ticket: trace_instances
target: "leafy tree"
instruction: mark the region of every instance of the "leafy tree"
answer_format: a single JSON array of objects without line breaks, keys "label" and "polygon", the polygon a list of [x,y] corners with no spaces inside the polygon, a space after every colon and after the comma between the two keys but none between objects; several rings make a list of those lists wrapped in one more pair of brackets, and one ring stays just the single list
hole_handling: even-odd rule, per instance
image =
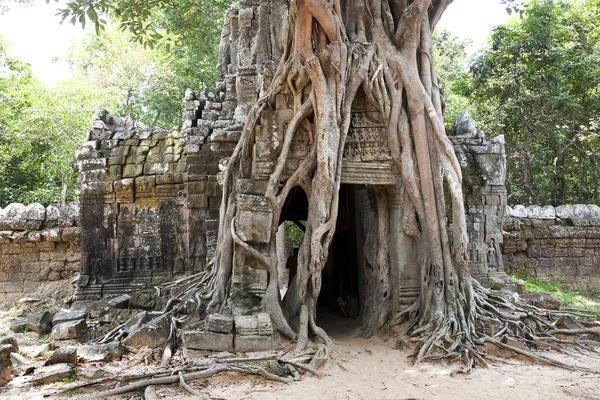
[{"label": "leafy tree", "polygon": [[194,77],[203,88],[212,88],[218,77],[216,68],[219,48],[220,35],[226,11],[236,1],[232,0],[159,0],[155,1],[89,0],[68,0],[65,7],[58,10],[63,19],[73,24],[80,24],[85,27],[87,23],[93,23],[97,33],[104,29],[110,20],[117,21],[120,29],[127,32],[134,40],[151,49],[158,45],[174,56],[174,65],[179,76]]},{"label": "leafy tree", "polygon": [[471,102],[466,94],[470,83],[469,64],[470,60],[466,53],[466,49],[470,44],[470,40],[462,40],[448,30],[443,30],[434,32],[433,39],[433,44],[434,52],[439,79],[443,89],[445,103],[444,116],[445,123],[447,128],[459,113],[466,110],[471,111]]},{"label": "leafy tree", "polygon": [[80,82],[74,81],[46,87],[34,78],[29,65],[9,56],[5,44],[0,39],[0,205],[16,202],[28,203],[33,202],[50,203],[75,199],[76,178],[71,167],[76,149],[83,141],[93,113],[96,106],[110,106],[110,99],[102,101],[102,94]]},{"label": "leafy tree", "polygon": [[129,34],[121,31],[114,26],[96,35],[92,33],[85,36],[79,43],[72,47],[67,58],[77,79],[85,82],[90,88],[94,88],[112,99],[114,104],[110,111],[120,115],[130,114],[142,126],[171,128],[179,126],[182,112],[181,99],[182,94],[193,82],[189,77],[177,75],[174,65],[174,57],[158,48],[150,49],[134,42]]},{"label": "leafy tree", "polygon": [[472,96],[476,104],[476,115],[488,132],[505,133],[507,141],[509,190],[511,203],[559,204],[572,202],[598,202],[600,194],[600,172],[598,165],[600,142],[598,123],[600,112],[600,47],[598,43],[600,32],[600,3],[596,0],[531,0],[521,8],[523,16],[493,30],[489,46],[482,52],[472,66],[473,78]]}]

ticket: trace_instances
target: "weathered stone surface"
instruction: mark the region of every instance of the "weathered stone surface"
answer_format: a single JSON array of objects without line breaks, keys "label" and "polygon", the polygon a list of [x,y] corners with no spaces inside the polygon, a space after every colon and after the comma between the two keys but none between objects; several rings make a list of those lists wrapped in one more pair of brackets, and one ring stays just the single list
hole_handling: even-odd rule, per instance
[{"label": "weathered stone surface", "polygon": [[115,309],[123,309],[128,308],[129,302],[131,300],[131,296],[130,296],[126,294],[120,296],[112,298],[108,301],[108,306]]},{"label": "weathered stone surface", "polygon": [[72,321],[60,323],[54,326],[52,329],[51,335],[53,339],[57,340],[80,339],[87,330],[87,324],[85,320],[75,320],[77,321]]},{"label": "weathered stone surface", "polygon": [[49,365],[60,364],[65,363],[73,366],[77,365],[77,348],[70,346],[61,347],[54,351],[46,361],[44,365]]},{"label": "weathered stone surface", "polygon": [[32,377],[31,384],[35,385],[39,385],[52,383],[64,380],[70,377],[73,372],[73,368],[67,364],[58,364],[50,366],[46,366],[39,369],[36,372]]},{"label": "weathered stone surface", "polygon": [[45,334],[49,333],[52,328],[52,321],[53,317],[51,313],[47,311],[43,311],[45,312],[38,313],[31,315],[27,318],[27,322],[26,324],[28,329],[32,331],[37,332],[41,334]]},{"label": "weathered stone surface", "polygon": [[220,351],[234,352],[233,334],[229,333],[230,334],[203,331],[185,331],[182,335],[182,339],[184,347],[197,350]]},{"label": "weathered stone surface", "polygon": [[86,368],[79,368],[77,372],[78,372],[78,379],[93,380],[98,379],[102,377],[103,373],[103,371],[99,368],[93,367],[90,367]]},{"label": "weathered stone surface", "polygon": [[86,320],[89,314],[88,310],[76,310],[73,311],[60,312],[54,315],[52,322],[54,326],[55,325],[61,323],[80,320]]},{"label": "weathered stone surface", "polygon": [[534,306],[542,309],[553,310],[559,310],[561,305],[560,300],[557,299],[546,293],[540,292],[536,293],[528,293],[521,295],[522,299]]},{"label": "weathered stone surface", "polygon": [[171,320],[172,314],[168,313],[146,323],[129,335],[123,342],[126,346],[138,349],[143,347],[156,348],[163,345],[168,339],[170,334]]},{"label": "weathered stone surface", "polygon": [[11,330],[16,333],[22,333],[29,329],[27,326],[27,321],[25,320],[16,320],[11,322],[10,326],[10,330]]},{"label": "weathered stone surface", "polygon": [[3,386],[11,380],[11,374],[13,369],[13,365],[11,360],[10,355],[12,351],[12,346],[9,344],[2,344],[0,347],[0,386]]},{"label": "weathered stone surface", "polygon": [[121,359],[122,353],[122,348],[119,342],[110,342],[112,343],[83,345],[77,347],[79,359],[85,362],[110,361],[116,361]]},{"label": "weathered stone surface", "polygon": [[7,335],[7,336],[0,337],[0,346],[3,345],[10,345],[12,349],[11,351],[15,353],[19,353],[19,347],[18,342],[16,337],[11,335]]},{"label": "weathered stone surface", "polygon": [[267,312],[254,315],[246,316],[235,316],[234,319],[236,336],[273,336],[273,328],[270,316]]},{"label": "weathered stone surface", "polygon": [[44,355],[50,351],[51,351],[51,345],[47,343],[44,344],[31,346],[24,347],[26,346],[22,346],[21,351],[25,355],[30,358],[36,358],[44,356]]},{"label": "weathered stone surface", "polygon": [[209,331],[217,333],[231,333],[233,329],[233,318],[228,316],[217,314],[212,314],[207,317],[206,328]]},{"label": "weathered stone surface", "polygon": [[272,336],[247,336],[235,335],[234,346],[236,352],[268,351],[273,349],[273,341]]},{"label": "weathered stone surface", "polygon": [[556,218],[556,212],[554,206],[542,206],[544,207],[536,206],[528,206],[527,209],[527,217],[534,219],[552,219]]}]

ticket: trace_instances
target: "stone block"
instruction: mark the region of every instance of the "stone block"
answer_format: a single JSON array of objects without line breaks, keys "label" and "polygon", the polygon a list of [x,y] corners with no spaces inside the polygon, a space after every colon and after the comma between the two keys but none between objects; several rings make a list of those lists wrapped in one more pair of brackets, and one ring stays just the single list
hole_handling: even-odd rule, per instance
[{"label": "stone block", "polygon": [[123,342],[124,345],[138,349],[143,347],[156,348],[163,345],[168,339],[170,335],[171,321],[171,313],[168,313],[154,319],[143,325],[138,329],[131,333]]},{"label": "stone block", "polygon": [[13,365],[10,357],[11,351],[11,345],[0,345],[0,386],[2,386],[9,382],[12,378],[11,379],[11,374],[13,369]]},{"label": "stone block", "polygon": [[156,185],[156,181],[154,176],[143,176],[141,177],[135,178],[135,188],[136,194],[143,193],[153,193]]},{"label": "stone block", "polygon": [[73,371],[73,368],[67,364],[57,364],[55,365],[43,367],[35,372],[30,383],[34,385],[39,385],[52,383],[64,380],[70,377]]},{"label": "stone block", "polygon": [[209,206],[209,200],[207,195],[205,194],[199,194],[197,195],[190,195],[186,197],[186,203],[187,207],[191,209],[206,208]]},{"label": "stone block", "polygon": [[67,364],[73,366],[77,365],[77,348],[72,346],[65,346],[59,348],[53,352],[43,365]]},{"label": "stone block", "polygon": [[130,178],[128,179],[124,179],[114,182],[114,190],[118,198],[132,199],[134,195],[134,180]]},{"label": "stone block", "polygon": [[233,318],[228,316],[217,314],[210,314],[207,319],[206,328],[208,331],[218,333],[232,333],[233,327]]},{"label": "stone block", "polygon": [[234,323],[236,336],[273,336],[273,328],[270,316],[268,313],[259,313],[259,314],[244,316],[234,316]]},{"label": "stone block", "polygon": [[234,346],[236,352],[245,352],[268,351],[273,350],[273,340],[272,336],[243,336],[235,335]]},{"label": "stone block", "polygon": [[32,331],[37,332],[43,335],[49,333],[52,327],[52,321],[53,317],[51,313],[47,311],[30,315],[27,319],[27,328]]},{"label": "stone block", "polygon": [[[144,166],[143,164],[126,164],[123,169],[122,176],[125,178],[129,178],[136,177],[142,174]],[[115,187],[115,192],[117,191]]]},{"label": "stone block", "polygon": [[77,347],[79,359],[85,362],[94,362],[103,361],[107,362],[120,360],[123,352],[119,342],[110,342],[112,343],[83,345]]},{"label": "stone block", "polygon": [[144,174],[148,175],[152,175],[165,174],[171,172],[176,172],[172,170],[170,170],[170,164],[168,163],[148,163],[148,162],[144,164],[143,169]]},{"label": "stone block", "polygon": [[68,227],[63,229],[62,233],[61,238],[63,242],[78,242],[80,241],[81,233],[81,228],[79,227]]},{"label": "stone block", "polygon": [[85,320],[78,320],[74,321],[65,322],[55,325],[52,329],[51,335],[53,339],[57,340],[78,339],[83,336],[87,329],[87,324]]},{"label": "stone block", "polygon": [[84,310],[76,310],[74,311],[60,312],[54,315],[52,322],[55,326],[60,323],[87,319],[88,315],[89,315],[88,311]]},{"label": "stone block", "polygon": [[233,334],[229,333],[230,334],[201,331],[184,331],[182,337],[184,347],[191,349],[197,350],[220,351],[234,352]]}]

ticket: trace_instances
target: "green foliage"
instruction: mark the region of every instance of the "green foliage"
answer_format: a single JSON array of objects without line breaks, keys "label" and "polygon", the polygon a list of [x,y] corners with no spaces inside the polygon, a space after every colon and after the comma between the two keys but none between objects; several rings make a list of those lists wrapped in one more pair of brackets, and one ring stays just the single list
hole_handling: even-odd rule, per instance
[{"label": "green foliage", "polygon": [[[304,231],[297,226],[294,222],[290,221],[285,221],[286,227],[286,246],[291,253],[294,248],[299,248],[304,238]],[[307,222],[302,220],[301,223],[305,224]]]},{"label": "green foliage", "polygon": [[121,0],[68,0],[65,7],[59,10],[59,14],[66,20],[73,24],[79,24],[85,27],[87,22],[94,24],[96,32],[102,31],[111,19],[117,21],[121,30],[125,31],[137,42],[150,49],[161,46],[178,60],[176,69],[179,76],[192,76],[210,88],[217,79],[216,68],[221,31],[226,11],[237,1],[231,0],[159,0],[155,1]]},{"label": "green foliage", "polygon": [[559,299],[566,306],[585,310],[596,315],[600,315],[600,291],[596,290],[575,290],[563,285],[557,284],[551,282],[525,279],[521,279],[517,277],[510,277],[514,280],[523,282],[527,292],[543,292]]},{"label": "green foliage", "polygon": [[488,134],[505,134],[507,142],[509,202],[531,204],[598,203],[600,194],[600,169],[598,163],[600,152],[600,47],[598,43],[600,32],[600,2],[596,0],[530,0],[520,8],[523,16],[494,29],[488,47],[483,50],[471,67],[473,82],[469,93],[475,105],[473,114]]},{"label": "green foliage", "polygon": [[434,57],[436,64],[436,70],[441,83],[444,95],[445,107],[444,118],[447,129],[460,112],[465,111],[471,112],[471,108],[469,100],[465,94],[468,90],[470,79],[468,68],[470,60],[466,52],[466,48],[470,45],[470,41],[466,40],[462,40],[447,30],[441,30],[434,33],[433,37]]},{"label": "green foliage", "polygon": [[8,55],[4,44],[0,39],[0,205],[16,202],[26,203],[39,202],[44,204],[74,200],[75,196],[76,178],[71,166],[76,149],[85,139],[86,128],[90,125],[91,116],[97,106],[109,106],[107,102],[101,100],[99,93],[77,81],[46,87],[33,77],[30,66]]},{"label": "green foliage", "polygon": [[111,100],[110,113],[122,115],[130,114],[140,126],[152,127],[175,128],[179,125],[182,113],[181,97],[187,87],[196,86],[194,81],[188,77],[178,75],[175,69],[173,56],[159,49],[148,49],[133,41],[131,36],[115,27],[111,27],[97,35],[89,33],[78,43],[72,47],[67,58],[78,81],[84,82],[85,86],[91,88]]}]

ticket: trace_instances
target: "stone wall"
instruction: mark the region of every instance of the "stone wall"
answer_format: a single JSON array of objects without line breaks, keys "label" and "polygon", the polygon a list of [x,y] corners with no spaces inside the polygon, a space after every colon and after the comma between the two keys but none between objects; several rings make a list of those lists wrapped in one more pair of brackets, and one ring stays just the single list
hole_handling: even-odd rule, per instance
[{"label": "stone wall", "polygon": [[463,192],[466,211],[466,219],[469,242],[468,248],[469,266],[472,275],[485,285],[492,286],[506,282],[506,276],[501,255],[501,246],[503,242],[502,229],[502,223],[507,202],[507,190],[505,185],[506,175],[506,160],[504,136],[502,135],[486,140],[484,133],[476,129],[475,121],[469,118],[467,113],[463,112],[456,119],[452,125],[449,137],[453,145],[462,170],[463,178]]},{"label": "stone wall", "polygon": [[23,296],[30,296],[47,288],[50,293],[58,290],[63,294],[73,286],[68,282],[79,273],[80,263],[80,244],[79,209],[78,204],[70,204],[64,207],[55,205],[45,207],[39,204],[24,205],[20,204],[11,204],[0,210],[0,302],[7,302]]},{"label": "stone wall", "polygon": [[586,289],[600,289],[600,207],[593,205],[573,205],[555,207],[525,206],[508,207],[503,227],[504,237],[503,258],[507,272],[521,276],[567,284],[575,288]]}]

